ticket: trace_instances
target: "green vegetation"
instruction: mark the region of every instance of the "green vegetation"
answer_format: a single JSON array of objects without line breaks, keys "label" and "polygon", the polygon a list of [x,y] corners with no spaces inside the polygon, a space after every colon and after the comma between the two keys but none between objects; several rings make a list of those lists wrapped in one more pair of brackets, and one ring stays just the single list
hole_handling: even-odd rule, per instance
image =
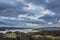
[{"label": "green vegetation", "polygon": [[39,31],[41,32],[31,32],[27,33],[19,32],[15,32],[11,33],[13,32],[8,32],[4,34],[2,33],[0,33],[0,40],[60,40],[60,31],[52,31],[54,32],[48,31],[41,31],[43,32]]}]

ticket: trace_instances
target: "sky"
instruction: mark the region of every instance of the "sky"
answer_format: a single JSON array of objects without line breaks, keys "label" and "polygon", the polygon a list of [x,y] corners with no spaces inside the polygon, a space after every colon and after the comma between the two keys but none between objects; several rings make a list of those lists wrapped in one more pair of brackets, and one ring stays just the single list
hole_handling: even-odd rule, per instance
[{"label": "sky", "polygon": [[34,28],[47,27],[60,27],[60,0],[0,0],[0,27],[22,27],[25,28],[23,27]]}]

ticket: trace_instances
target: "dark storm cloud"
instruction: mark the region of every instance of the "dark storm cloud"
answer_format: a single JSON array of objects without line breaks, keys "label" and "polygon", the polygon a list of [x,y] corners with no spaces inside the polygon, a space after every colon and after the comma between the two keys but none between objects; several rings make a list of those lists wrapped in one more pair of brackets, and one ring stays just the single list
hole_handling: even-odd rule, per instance
[{"label": "dark storm cloud", "polygon": [[21,2],[19,2],[16,0],[0,0],[0,16],[14,16],[14,17],[20,14],[23,14],[28,13],[23,9],[26,5]]},{"label": "dark storm cloud", "polygon": [[[58,22],[60,19],[60,0],[52,0],[47,6],[46,8],[54,12],[55,14],[56,12],[55,16],[51,17],[53,16],[47,16],[43,17],[44,20],[53,22]],[[58,21],[56,21],[56,20],[57,20]]]},{"label": "dark storm cloud", "polygon": [[60,6],[60,0],[52,0],[47,6],[47,8],[52,9],[59,8]]},{"label": "dark storm cloud", "polygon": [[[41,5],[47,6],[45,7],[48,9],[49,9],[53,10],[60,7],[60,0],[26,0],[26,2],[30,3],[30,2],[38,6]],[[49,1],[48,2],[48,3],[45,2]]]},{"label": "dark storm cloud", "polygon": [[45,16],[38,18],[41,19],[42,19],[46,21],[47,22],[52,22],[54,24],[58,23],[59,19],[60,21],[60,16],[54,15],[56,16],[52,16],[46,15]]},{"label": "dark storm cloud", "polygon": [[[31,0],[26,2],[31,2],[36,5],[36,4],[40,4],[36,6],[43,5],[47,8],[45,9],[47,9],[57,14],[54,15],[56,16],[52,16],[46,15],[45,16],[40,18],[41,19],[43,19],[48,22],[52,22],[57,23],[58,20],[59,22],[60,18],[60,0],[49,0],[49,3],[44,2],[48,0],[43,1],[45,0]],[[57,18],[57,21],[56,20]]]},{"label": "dark storm cloud", "polygon": [[[20,21],[14,20],[6,19],[4,20],[0,20],[0,28],[1,26],[5,27],[5,26],[9,27],[22,27],[26,26],[25,22],[24,21]],[[4,26],[2,25],[6,25]]]},{"label": "dark storm cloud", "polygon": [[56,19],[56,16],[52,16],[46,15],[44,16],[39,18],[39,19],[43,19],[49,22],[50,21],[52,21]]},{"label": "dark storm cloud", "polygon": [[5,23],[0,21],[0,25],[4,25],[2,24],[7,25],[6,23]]},{"label": "dark storm cloud", "polygon": [[24,18],[24,20],[17,20],[19,19],[15,20],[9,19],[4,19],[0,20],[1,24],[3,24],[7,26],[7,25],[10,26],[15,27],[13,26],[17,27],[16,26],[20,27],[18,26],[23,27],[27,27],[26,23],[37,24],[45,25],[47,23],[42,21],[37,20],[33,20],[28,18]]},{"label": "dark storm cloud", "polygon": [[60,0],[52,0],[47,6],[46,8],[56,13],[57,17],[58,16],[60,15]]},{"label": "dark storm cloud", "polygon": [[[40,6],[38,5],[43,5],[44,6],[48,9],[54,9],[60,7],[60,0],[26,0],[29,4],[30,2],[34,4]],[[49,3],[46,3],[47,2]]]},{"label": "dark storm cloud", "polygon": [[41,6],[46,6],[48,4],[43,0],[26,0],[27,3],[32,3],[38,6],[43,5]]},{"label": "dark storm cloud", "polygon": [[8,9],[7,9],[0,11],[0,16],[4,16],[9,17],[7,16],[12,17],[16,17],[20,14],[26,14],[27,12],[23,10],[22,12],[22,9],[16,8],[10,8]]},{"label": "dark storm cloud", "polygon": [[[11,17],[12,18],[12,17],[15,17],[17,20],[11,20],[11,19],[4,19],[2,18],[2,20],[0,20],[0,24],[9,25],[9,26],[26,26],[26,23],[31,23],[31,24],[41,24],[47,26],[48,24],[47,24],[49,22],[57,23],[58,20],[60,20],[60,0],[24,0],[24,2],[21,2],[21,0],[20,1],[19,3],[17,0],[0,0],[0,16],[4,16],[4,17]],[[57,14],[51,16],[51,15],[45,15],[43,17],[41,17],[40,18],[36,20],[34,18],[36,17],[39,16],[40,13],[38,13],[40,10],[39,10],[39,7],[42,5],[45,8]],[[24,20],[19,20],[17,19],[18,15],[24,15],[27,14],[27,17],[24,18],[24,17],[22,17]],[[32,11],[27,11],[30,10],[31,7],[33,8],[36,7],[36,9]],[[28,5],[28,3],[32,3],[33,6],[30,5],[29,4],[30,8],[27,6]],[[40,19],[43,19],[44,21],[40,21]],[[30,16],[30,18],[27,18],[28,16]],[[27,7],[26,9],[23,8]],[[44,21],[46,21],[45,23]],[[57,18],[57,21],[56,21]],[[35,11],[37,11],[35,12]],[[31,17],[31,16],[33,16]],[[36,16],[34,17],[34,16]],[[25,4],[26,3],[26,4]],[[32,17],[33,17],[33,18]],[[31,19],[32,18],[32,19]]]},{"label": "dark storm cloud", "polygon": [[31,2],[35,4],[40,4],[38,5],[43,4],[46,3],[44,1],[46,0],[26,0],[28,3]]},{"label": "dark storm cloud", "polygon": [[19,20],[22,22],[34,24],[43,24],[43,26],[46,22],[41,21],[39,20],[35,20],[28,18],[22,17],[25,19],[23,20]]},{"label": "dark storm cloud", "polygon": [[0,0],[0,11],[2,9],[9,8],[16,7],[17,3],[16,1],[10,0]]}]

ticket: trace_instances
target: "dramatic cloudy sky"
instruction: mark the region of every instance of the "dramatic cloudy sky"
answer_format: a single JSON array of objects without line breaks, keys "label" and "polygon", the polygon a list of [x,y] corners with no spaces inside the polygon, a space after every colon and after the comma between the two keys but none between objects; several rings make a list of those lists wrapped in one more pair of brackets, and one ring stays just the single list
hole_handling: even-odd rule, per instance
[{"label": "dramatic cloudy sky", "polygon": [[42,27],[60,27],[60,0],[0,0],[0,26],[3,27],[1,26],[12,27],[23,27],[24,28],[25,27],[29,27],[33,28],[37,27],[35,28]]}]

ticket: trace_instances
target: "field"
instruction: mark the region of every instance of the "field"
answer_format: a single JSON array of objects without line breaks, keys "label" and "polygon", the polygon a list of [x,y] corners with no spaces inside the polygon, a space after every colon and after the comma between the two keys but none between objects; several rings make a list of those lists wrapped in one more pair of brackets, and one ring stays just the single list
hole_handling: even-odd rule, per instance
[{"label": "field", "polygon": [[60,31],[52,31],[54,32],[47,31],[49,32],[45,31],[41,31],[43,32],[30,32],[26,33],[22,32],[12,32],[14,33],[10,32],[4,33],[0,33],[0,40],[60,40]]}]

